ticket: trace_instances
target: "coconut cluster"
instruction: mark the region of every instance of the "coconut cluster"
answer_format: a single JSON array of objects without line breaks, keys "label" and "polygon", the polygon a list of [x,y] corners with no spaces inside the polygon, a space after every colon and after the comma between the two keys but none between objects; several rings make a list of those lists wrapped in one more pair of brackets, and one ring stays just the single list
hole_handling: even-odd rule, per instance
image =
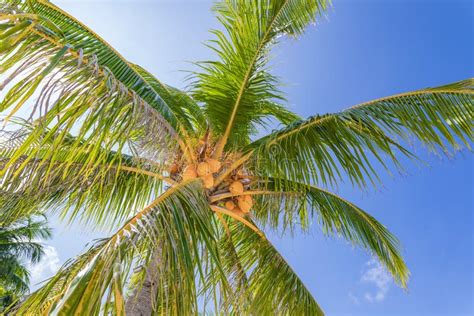
[{"label": "coconut cluster", "polygon": [[221,169],[222,165],[220,161],[210,158],[208,158],[203,161],[196,164],[191,164],[185,167],[181,175],[183,180],[195,179],[199,177],[203,182],[205,188],[209,189],[213,188],[214,184],[214,175],[212,174],[218,173]]},{"label": "coconut cluster", "polygon": [[[202,157],[200,162],[181,167],[176,167],[172,166],[169,173],[175,176],[180,175],[183,181],[193,179],[199,178],[203,181],[203,186],[207,189],[210,195],[229,194],[233,196],[218,201],[219,206],[224,207],[228,210],[240,216],[244,216],[249,213],[253,205],[253,199],[246,189],[248,190],[249,178],[240,170],[235,170],[227,176],[229,177],[216,186],[214,181],[223,169],[223,165],[219,160],[208,157]],[[232,161],[225,160],[225,165],[231,165]]]},{"label": "coconut cluster", "polygon": [[245,193],[244,185],[241,180],[232,181],[228,187],[229,193],[236,195],[227,200],[224,204],[225,208],[236,213],[241,216],[243,216],[249,213],[253,205],[253,200],[251,195]]}]

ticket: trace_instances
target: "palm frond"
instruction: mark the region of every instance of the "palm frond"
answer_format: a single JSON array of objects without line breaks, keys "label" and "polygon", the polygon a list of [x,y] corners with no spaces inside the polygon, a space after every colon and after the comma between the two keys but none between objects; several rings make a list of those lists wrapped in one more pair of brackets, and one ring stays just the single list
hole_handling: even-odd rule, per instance
[{"label": "palm frond", "polygon": [[34,220],[31,218],[26,218],[28,219],[23,219],[16,222],[12,225],[5,226],[3,225],[0,229],[0,237],[3,245],[6,241],[19,241],[41,239],[46,239],[51,237],[51,230],[46,226],[48,222],[44,221]]},{"label": "palm frond", "polygon": [[[15,159],[18,144],[7,140],[4,144],[11,144],[0,149],[1,195],[0,202],[1,224],[5,225],[25,216],[47,211],[51,213],[57,212],[64,218],[71,220],[78,218],[86,222],[93,221],[100,225],[111,228],[130,216],[130,210],[143,207],[163,190],[163,181],[169,181],[162,173],[161,166],[113,151],[108,151],[96,146],[81,142],[67,134],[59,145],[54,138],[31,143],[22,156]],[[19,121],[16,132],[6,136],[26,138],[34,130],[29,124]]]},{"label": "palm frond", "polygon": [[117,297],[125,297],[123,285],[134,268],[142,266],[147,267],[151,264],[150,260],[157,257],[152,254],[152,250],[160,249],[159,255],[160,259],[156,266],[156,297],[152,298],[155,312],[170,314],[190,314],[197,313],[198,281],[205,277],[198,272],[203,270],[201,253],[205,252],[209,258],[217,258],[217,253],[210,239],[214,236],[210,218],[212,215],[202,191],[200,181],[193,180],[179,184],[171,188],[145,208],[139,212],[111,237],[97,242],[89,251],[67,264],[39,290],[28,297],[16,313],[21,316],[35,310],[39,313],[75,313],[96,314],[105,309],[116,312],[122,308],[124,304],[117,304]]},{"label": "palm frond", "polygon": [[44,254],[42,245],[36,240],[41,239],[48,239],[51,235],[51,231],[46,225],[46,221],[41,221],[31,218],[24,218],[9,225],[0,225],[0,286],[13,292],[19,294],[23,294],[28,291],[29,279],[29,273],[26,266],[28,263],[37,264]]},{"label": "palm frond", "polygon": [[239,314],[270,315],[323,315],[323,312],[301,280],[282,256],[266,237],[263,238],[248,227],[235,221],[226,221],[227,233],[223,230],[220,241],[220,250],[226,254],[224,264],[227,274],[233,278],[233,283],[237,286],[234,290],[237,295],[228,302],[233,307],[232,312]]},{"label": "palm frond", "polygon": [[6,3],[16,7],[27,14],[34,15],[41,18],[39,22],[52,31],[60,35],[58,41],[63,45],[68,44],[81,55],[81,59],[94,56],[98,65],[106,69],[112,73],[115,79],[121,82],[124,86],[133,91],[156,110],[176,129],[178,128],[177,116],[181,114],[180,110],[162,98],[160,89],[154,84],[149,82],[149,74],[145,74],[137,69],[137,66],[129,62],[104,40],[92,30],[70,15],[49,1],[41,0],[7,0]]},{"label": "palm frond", "polygon": [[[224,147],[228,141],[231,146],[248,144],[250,135],[256,128],[255,124],[260,122],[263,118],[268,117],[273,110],[278,111],[280,107],[271,102],[284,99],[278,88],[279,80],[268,71],[269,51],[273,43],[277,42],[284,35],[296,37],[302,33],[307,25],[312,22],[326,10],[329,1],[323,0],[267,0],[261,1],[225,0],[215,4],[214,9],[218,19],[224,27],[224,31],[214,29],[215,40],[211,41],[210,46],[218,55],[219,60],[199,63],[201,71],[195,74],[196,80],[193,85],[195,98],[204,104],[205,112],[216,135],[223,135],[216,151],[216,156],[220,156]],[[276,119],[282,118],[279,114]]]},{"label": "palm frond", "polygon": [[160,82],[158,79],[146,70],[138,65],[132,65],[132,67],[163,99],[169,106],[175,114],[176,118],[180,123],[181,132],[186,136],[188,134],[195,136],[203,133],[207,127],[207,119],[202,109],[190,95],[178,89]]},{"label": "palm frond", "polygon": [[19,220],[7,226],[3,225],[0,228],[0,258],[14,256],[18,261],[25,260],[34,263],[38,263],[43,254],[43,246],[36,240],[47,239],[51,237],[51,230],[47,227],[47,223],[44,221],[33,220],[32,218]]},{"label": "palm frond", "polygon": [[[3,49],[0,53],[1,72],[7,77],[1,84],[2,89],[7,88],[7,92],[0,105],[0,110],[7,113],[6,122],[19,111],[26,111],[35,122],[35,128],[12,157],[11,164],[24,155],[31,143],[55,138],[56,144],[61,145],[68,133],[74,133],[78,140],[76,144],[84,142],[109,150],[113,148],[121,152],[129,153],[161,163],[165,163],[180,152],[180,148],[186,152],[186,147],[178,131],[174,127],[172,110],[158,109],[158,105],[162,100],[152,88],[143,80],[138,78],[138,73],[108,46],[87,29],[83,28],[64,13],[47,2],[41,1],[27,1],[16,5],[4,3],[1,8],[3,32],[2,39]],[[28,101],[36,96],[36,101],[32,107]],[[91,154],[91,159],[97,162],[101,158]],[[143,92],[138,94],[131,86]],[[29,158],[34,157],[34,152],[29,154]]]},{"label": "palm frond", "polygon": [[365,187],[370,183],[376,184],[378,180],[371,157],[389,170],[391,162],[398,168],[402,168],[397,154],[414,157],[400,142],[413,139],[427,146],[432,151],[449,153],[451,149],[458,150],[464,145],[469,148],[474,136],[473,128],[474,108],[474,87],[472,78],[445,86],[420,90],[371,101],[338,113],[312,117],[289,126],[257,141],[247,147],[247,151],[252,153],[255,173],[263,177],[279,177],[306,183],[315,183],[321,185],[335,185],[347,175],[352,183]]},{"label": "palm frond", "polygon": [[400,244],[396,237],[389,232],[387,228],[380,223],[373,217],[352,203],[322,188],[283,179],[272,178],[264,181],[255,183],[252,191],[256,192],[255,197],[257,204],[253,213],[256,221],[264,227],[279,231],[298,228],[307,231],[313,222],[318,222],[324,234],[343,238],[352,244],[366,249],[383,264],[401,286],[406,287],[409,276],[409,272],[400,252]]},{"label": "palm frond", "polygon": [[15,293],[22,294],[26,293],[29,288],[29,273],[26,267],[21,263],[19,259],[12,255],[7,257],[0,257],[0,285],[4,288]]},{"label": "palm frond", "polygon": [[280,122],[285,125],[289,125],[296,121],[301,120],[301,117],[295,113],[292,112],[282,105],[274,102],[262,102],[259,106],[260,110],[263,114],[270,115],[276,118]]}]

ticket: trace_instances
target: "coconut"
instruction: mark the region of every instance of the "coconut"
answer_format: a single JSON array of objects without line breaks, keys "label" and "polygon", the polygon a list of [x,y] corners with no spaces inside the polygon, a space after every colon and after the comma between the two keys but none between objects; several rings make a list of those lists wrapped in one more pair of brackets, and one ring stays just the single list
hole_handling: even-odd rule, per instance
[{"label": "coconut", "polygon": [[241,217],[242,217],[246,216],[246,212],[245,214],[239,207],[236,207],[231,211],[235,214]]},{"label": "coconut", "polygon": [[247,213],[249,212],[253,205],[253,201],[251,196],[249,195],[238,196],[237,200],[239,208],[245,213]]},{"label": "coconut", "polygon": [[209,164],[205,162],[202,162],[198,164],[197,169],[197,174],[201,177],[209,175],[211,172]]},{"label": "coconut", "polygon": [[197,178],[196,166],[193,164],[189,165],[183,170],[182,176],[183,180],[186,180],[193,179]]},{"label": "coconut", "polygon": [[237,194],[242,194],[244,190],[243,184],[242,183],[238,181],[234,181],[229,187],[229,191],[233,194],[239,195]]},{"label": "coconut", "polygon": [[232,210],[236,207],[234,202],[231,200],[229,200],[225,202],[225,206],[228,210]]},{"label": "coconut", "polygon": [[222,163],[216,159],[210,158],[206,160],[209,165],[211,172],[214,173],[218,172],[221,168],[222,167]]},{"label": "coconut", "polygon": [[208,189],[212,188],[214,184],[214,179],[212,175],[213,174],[209,174],[200,178],[203,180],[204,188]]},{"label": "coconut", "polygon": [[179,170],[179,165],[177,163],[173,163],[170,167],[169,171],[171,175],[172,174],[176,174]]},{"label": "coconut", "polygon": [[253,199],[251,195],[245,195],[243,196],[247,203],[249,203],[253,205]]}]

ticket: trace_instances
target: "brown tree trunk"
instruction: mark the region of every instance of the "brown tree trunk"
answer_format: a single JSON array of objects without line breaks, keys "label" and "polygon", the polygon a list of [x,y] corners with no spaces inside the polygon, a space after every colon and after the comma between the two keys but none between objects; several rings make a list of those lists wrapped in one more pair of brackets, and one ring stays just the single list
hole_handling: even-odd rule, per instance
[{"label": "brown tree trunk", "polygon": [[155,299],[156,291],[156,285],[158,274],[158,268],[159,256],[155,256],[151,261],[147,268],[145,279],[141,287],[134,291],[134,293],[126,300],[125,307],[125,311],[127,316],[151,316],[153,313],[153,303]]}]

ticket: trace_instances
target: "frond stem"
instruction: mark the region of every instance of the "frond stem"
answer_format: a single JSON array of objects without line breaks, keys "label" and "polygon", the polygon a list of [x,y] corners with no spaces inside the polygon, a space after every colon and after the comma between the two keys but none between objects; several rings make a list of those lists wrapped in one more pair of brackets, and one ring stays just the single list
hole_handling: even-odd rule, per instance
[{"label": "frond stem", "polygon": [[373,104],[380,102],[382,102],[389,99],[403,97],[407,96],[411,96],[427,94],[446,94],[450,93],[457,94],[470,94],[474,95],[474,90],[468,90],[464,89],[460,90],[455,90],[443,89],[437,90],[423,89],[425,90],[421,90],[403,93],[398,94],[373,100],[356,105],[349,108],[347,109],[353,109]]},{"label": "frond stem", "polygon": [[[127,166],[111,165],[106,165],[102,164],[97,166],[98,168],[102,167],[114,169],[118,171],[122,170],[128,172],[146,175],[166,182],[169,184],[174,185],[176,182],[172,179],[161,174],[139,168]],[[72,165],[83,167],[86,165],[78,163],[56,162],[58,163],[54,163],[54,166],[59,167],[63,165],[71,166]],[[29,163],[43,164],[44,162],[34,160]],[[91,164],[88,164],[92,167],[95,167]],[[4,169],[5,168],[0,168],[0,171]],[[0,162],[2,162],[2,159],[0,159]]]},{"label": "frond stem", "polygon": [[172,185],[176,184],[176,182],[172,179],[168,177],[164,176],[160,174],[145,170],[138,168],[126,166],[112,166],[112,167],[117,169],[136,173],[150,176],[164,181]]},{"label": "frond stem", "polygon": [[257,227],[247,220],[241,216],[238,215],[233,212],[228,210],[225,208],[214,205],[210,205],[211,210],[215,211],[213,212],[224,214],[229,216],[245,225],[251,229],[264,239],[265,239],[264,233],[260,231]]},{"label": "frond stem", "polygon": [[[174,138],[177,142],[184,154],[188,161],[193,161],[193,158],[187,145],[179,135],[169,123],[165,120],[168,130],[172,133]],[[55,39],[33,28],[31,31],[45,40],[58,47],[64,47],[61,43]],[[90,62],[89,58],[82,56],[70,47],[67,51],[75,58],[82,61],[86,64]],[[127,88],[127,94],[134,99],[135,95],[129,90],[131,89]],[[105,74],[101,67],[99,67],[98,72],[101,76]]]},{"label": "frond stem", "polygon": [[176,184],[172,186],[168,189],[162,194],[134,216],[124,225],[110,238],[109,243],[113,244],[116,240],[124,235],[125,231],[129,231],[133,225],[134,225],[144,216],[151,212],[158,204],[162,202],[172,194],[179,190],[181,188],[196,180],[194,179],[189,179],[191,180],[184,181]]},{"label": "frond stem", "polygon": [[267,29],[264,34],[250,63],[248,68],[246,72],[238,93],[237,98],[232,111],[230,118],[223,136],[219,141],[217,145],[216,149],[214,153],[214,158],[218,160],[221,156],[231,131],[237,112],[239,106],[244,93],[246,87],[250,79],[251,73],[260,54],[260,53],[267,43],[267,39],[272,29],[273,24],[276,20],[282,11],[283,7],[287,4],[288,0],[284,0],[284,2],[279,9],[273,17],[269,24]]},{"label": "frond stem", "polygon": [[221,182],[225,180],[230,173],[250,159],[254,152],[254,150],[252,150],[231,164],[232,165],[221,174],[217,177],[214,183],[214,186],[217,187]]}]

